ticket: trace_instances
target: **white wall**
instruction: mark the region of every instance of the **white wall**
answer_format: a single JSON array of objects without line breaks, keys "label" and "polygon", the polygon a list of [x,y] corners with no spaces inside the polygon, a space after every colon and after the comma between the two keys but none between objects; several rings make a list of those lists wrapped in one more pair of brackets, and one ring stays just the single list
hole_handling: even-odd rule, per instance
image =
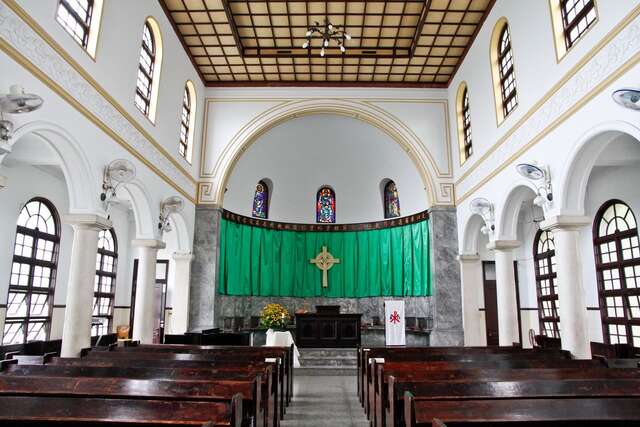
[{"label": "white wall", "polygon": [[395,181],[399,191],[402,217],[425,210],[428,206],[425,190],[416,167],[403,149],[387,135],[375,127],[354,118],[321,114],[292,119],[270,130],[260,137],[242,156],[233,170],[228,182],[223,208],[250,217],[255,187],[259,179],[268,178],[273,184],[270,197],[269,219],[284,222],[315,223],[315,203],[316,193],[321,186],[328,185],[336,192],[337,223],[350,223],[384,220],[381,182],[387,178]]}]

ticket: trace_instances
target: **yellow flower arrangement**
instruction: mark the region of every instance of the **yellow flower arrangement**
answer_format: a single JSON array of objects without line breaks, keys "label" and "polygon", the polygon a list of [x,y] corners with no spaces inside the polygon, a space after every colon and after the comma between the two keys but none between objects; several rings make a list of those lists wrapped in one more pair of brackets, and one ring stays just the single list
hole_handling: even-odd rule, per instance
[{"label": "yellow flower arrangement", "polygon": [[261,313],[260,324],[265,327],[270,328],[285,328],[289,321],[290,317],[288,310],[280,304],[271,303],[273,304],[267,304]]}]

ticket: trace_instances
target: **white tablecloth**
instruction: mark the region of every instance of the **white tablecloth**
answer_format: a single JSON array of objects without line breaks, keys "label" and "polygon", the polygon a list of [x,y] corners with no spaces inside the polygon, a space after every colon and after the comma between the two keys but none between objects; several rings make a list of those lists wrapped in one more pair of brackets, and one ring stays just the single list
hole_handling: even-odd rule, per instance
[{"label": "white tablecloth", "polygon": [[294,368],[300,368],[299,357],[299,352],[294,342],[292,335],[289,331],[275,331],[272,329],[268,329],[266,333],[266,342],[265,346],[284,347],[288,347],[294,344],[294,357],[293,364]]}]

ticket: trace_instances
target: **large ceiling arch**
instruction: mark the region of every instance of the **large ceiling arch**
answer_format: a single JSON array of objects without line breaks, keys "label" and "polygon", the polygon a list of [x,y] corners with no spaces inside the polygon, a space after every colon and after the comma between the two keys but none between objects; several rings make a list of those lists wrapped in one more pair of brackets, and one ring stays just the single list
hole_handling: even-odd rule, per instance
[{"label": "large ceiling arch", "polygon": [[423,182],[429,205],[441,204],[446,205],[453,204],[453,185],[448,181],[442,182],[437,180],[440,175],[433,157],[423,143],[407,126],[391,115],[367,103],[338,99],[304,99],[284,103],[257,116],[233,136],[222,151],[208,179],[199,183],[198,199],[200,203],[210,203],[222,205],[225,187],[231,172],[240,157],[259,137],[269,130],[292,119],[308,115],[325,114],[348,116],[369,124],[381,130],[404,149],[415,165]]}]

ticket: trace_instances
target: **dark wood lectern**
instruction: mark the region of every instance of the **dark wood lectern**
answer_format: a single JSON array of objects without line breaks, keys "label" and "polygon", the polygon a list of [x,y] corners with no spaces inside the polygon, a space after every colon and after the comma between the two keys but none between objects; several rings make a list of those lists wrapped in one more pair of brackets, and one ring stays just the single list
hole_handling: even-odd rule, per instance
[{"label": "dark wood lectern", "polygon": [[362,314],[340,314],[340,310],[339,306],[316,306],[316,313],[312,313],[296,314],[296,343],[298,347],[332,348],[333,347],[356,347],[360,344],[361,338],[360,323]]}]

